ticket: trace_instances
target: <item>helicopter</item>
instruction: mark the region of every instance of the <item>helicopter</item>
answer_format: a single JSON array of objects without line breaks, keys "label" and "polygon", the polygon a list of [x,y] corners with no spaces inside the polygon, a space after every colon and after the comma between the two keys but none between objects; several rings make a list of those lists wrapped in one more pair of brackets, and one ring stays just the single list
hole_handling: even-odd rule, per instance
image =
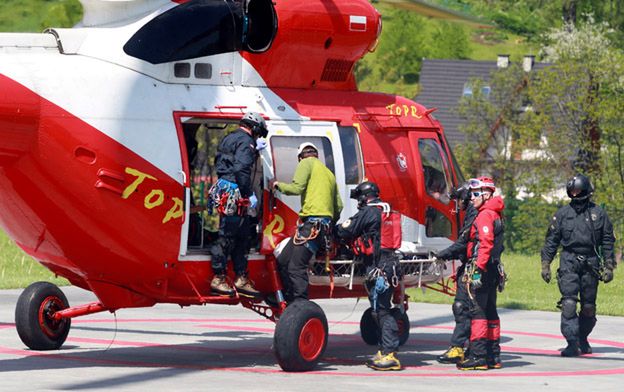
[{"label": "helicopter", "polygon": [[[48,282],[35,282],[23,291],[16,306],[16,327],[23,344],[34,350],[59,350],[68,336],[72,318],[100,312],[170,303],[184,306],[210,304],[241,305],[276,323],[274,351],[280,366],[288,372],[314,369],[327,346],[328,326],[324,311],[311,300],[293,307],[240,296],[223,297],[211,294],[209,284],[212,274],[209,248],[219,216],[205,207],[209,187],[216,179],[213,164],[217,141],[235,128],[246,111],[260,112],[268,124],[267,148],[259,152],[254,185],[262,202],[255,213],[257,223],[249,256],[249,276],[264,295],[276,294],[282,289],[273,251],[294,233],[300,206],[299,197],[272,194],[268,189],[269,179],[291,182],[299,144],[309,141],[319,147],[319,157],[335,175],[344,205],[341,221],[357,212],[357,202],[348,198],[351,190],[366,179],[377,183],[384,199],[401,215],[402,243],[399,249],[404,275],[393,296],[402,345],[409,336],[406,287],[428,287],[445,292],[452,291],[449,279],[454,270],[453,262],[436,260],[431,253],[449,245],[457,235],[462,213],[448,193],[464,181],[441,126],[429,109],[409,99],[393,95],[358,91],[354,73],[355,63],[377,45],[382,29],[381,15],[367,0],[149,0],[81,0],[85,16],[75,28],[49,28],[41,33],[0,33],[0,227],[27,253],[59,277],[96,294],[96,302],[70,306],[61,289]],[[348,251],[312,258],[309,270],[310,299],[365,296],[363,269]],[[378,343],[370,308],[362,317],[359,331],[367,344]]]}]

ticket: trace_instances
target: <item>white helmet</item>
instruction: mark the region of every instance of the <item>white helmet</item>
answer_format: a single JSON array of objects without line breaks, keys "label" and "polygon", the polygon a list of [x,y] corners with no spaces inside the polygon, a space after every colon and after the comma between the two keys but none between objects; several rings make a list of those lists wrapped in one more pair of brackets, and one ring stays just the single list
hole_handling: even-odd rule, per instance
[{"label": "white helmet", "polygon": [[244,114],[240,122],[245,125],[251,128],[252,132],[253,132],[254,136],[267,137],[268,131],[264,118],[257,112],[249,111]]},{"label": "white helmet", "polygon": [[297,156],[300,156],[304,151],[304,150],[312,148],[318,153],[319,150],[318,149],[313,143],[309,142],[304,142],[299,145],[297,152]]}]

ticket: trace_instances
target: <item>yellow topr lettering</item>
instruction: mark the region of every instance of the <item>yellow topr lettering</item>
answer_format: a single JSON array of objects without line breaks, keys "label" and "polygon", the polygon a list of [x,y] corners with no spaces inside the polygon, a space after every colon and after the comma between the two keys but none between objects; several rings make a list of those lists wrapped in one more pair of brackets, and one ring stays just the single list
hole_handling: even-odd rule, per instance
[{"label": "yellow topr lettering", "polygon": [[125,173],[132,175],[137,177],[134,182],[132,182],[129,186],[125,188],[122,194],[122,199],[127,199],[138,187],[143,181],[147,178],[157,181],[156,178],[145,173],[143,173],[138,170],[128,167],[125,168]]},{"label": "yellow topr lettering", "polygon": [[171,198],[173,199],[174,204],[171,209],[167,212],[162,222],[163,223],[165,223],[172,219],[174,219],[182,217],[184,213],[182,200],[176,197]]},{"label": "yellow topr lettering", "polygon": [[276,214],[271,222],[265,227],[263,234],[264,236],[268,237],[270,243],[273,249],[275,249],[276,245],[273,238],[273,234],[281,233],[284,228],[284,221],[281,216]]},{"label": "yellow topr lettering", "polygon": [[[158,189],[154,189],[146,196],[144,200],[144,204],[147,209],[151,209],[162,204],[164,201],[164,193],[162,190]],[[154,199],[155,196],[155,201]]]}]

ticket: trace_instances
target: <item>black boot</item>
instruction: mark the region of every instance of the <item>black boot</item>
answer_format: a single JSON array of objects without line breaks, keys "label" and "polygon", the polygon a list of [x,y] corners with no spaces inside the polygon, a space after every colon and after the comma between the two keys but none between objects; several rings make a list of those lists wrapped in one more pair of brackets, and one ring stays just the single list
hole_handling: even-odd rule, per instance
[{"label": "black boot", "polygon": [[579,346],[578,341],[574,340],[567,340],[568,344],[566,348],[561,352],[561,356],[564,357],[575,357],[580,355]]},{"label": "black boot", "polygon": [[488,365],[486,359],[484,358],[471,357],[464,360],[456,365],[459,370],[488,370]]},{"label": "black boot", "polygon": [[582,338],[579,340],[579,344],[580,352],[583,354],[592,354],[592,348],[589,343],[587,339],[588,338]]}]

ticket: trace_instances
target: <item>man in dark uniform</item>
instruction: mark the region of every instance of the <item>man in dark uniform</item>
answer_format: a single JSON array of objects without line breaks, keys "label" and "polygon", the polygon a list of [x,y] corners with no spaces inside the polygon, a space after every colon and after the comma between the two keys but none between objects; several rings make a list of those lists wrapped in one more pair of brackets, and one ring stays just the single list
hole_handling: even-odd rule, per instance
[{"label": "man in dark uniform", "polygon": [[382,214],[391,214],[390,206],[379,199],[379,188],[375,183],[366,181],[358,185],[351,193],[350,197],[358,200],[358,212],[352,217],[341,224],[336,225],[336,234],[339,238],[354,240],[354,248],[359,249],[360,256],[366,266],[367,288],[373,312],[373,317],[380,329],[380,350],[366,365],[375,370],[401,370],[401,364],[396,356],[399,346],[398,326],[395,319],[391,313],[394,287],[398,282],[401,275],[399,260],[396,251],[401,244],[395,244],[396,248],[388,248],[382,241],[381,235],[382,227]]},{"label": "man in dark uniform", "polygon": [[226,278],[225,274],[228,255],[232,258],[236,277],[234,285],[239,294],[251,297],[256,297],[260,294],[254,287],[247,275],[247,256],[250,245],[250,218],[247,213],[247,206],[255,207],[256,200],[252,188],[252,173],[257,156],[256,143],[259,137],[267,137],[268,131],[265,122],[261,115],[255,112],[246,112],[240,122],[240,127],[223,138],[218,146],[215,162],[218,180],[211,189],[211,199],[217,207],[220,215],[219,230],[219,237],[211,247],[212,265],[214,276],[211,282],[211,290],[217,294],[229,296],[234,295],[235,291]]},{"label": "man in dark uniform", "polygon": [[[613,250],[615,239],[612,225],[606,212],[590,200],[594,190],[589,178],[581,174],[577,174],[566,183],[567,193],[571,200],[569,204],[559,209],[555,214],[547,231],[545,243],[541,252],[542,268],[541,274],[544,281],[549,284],[551,277],[550,265],[560,244],[562,249],[557,277],[560,292],[562,296],[559,304],[561,311],[561,332],[567,341],[567,346],[560,354],[565,357],[571,357],[591,353],[592,349],[588,341],[588,337],[595,325],[597,291],[599,279],[608,284],[613,278],[613,271],[616,266]],[[577,314],[577,304],[580,300],[580,309]]]},{"label": "man in dark uniform", "polygon": [[436,358],[439,363],[452,363],[456,364],[464,359],[465,354],[464,347],[469,340],[470,336],[470,299],[465,285],[463,282],[466,263],[466,251],[469,239],[470,229],[477,214],[477,209],[470,203],[471,195],[469,184],[464,184],[450,195],[451,199],[457,200],[460,209],[465,211],[464,220],[457,239],[453,244],[435,254],[436,258],[444,260],[460,260],[461,264],[457,270],[455,277],[456,285],[456,293],[452,307],[453,314],[455,319],[455,327],[451,339],[449,349],[444,353]]}]

